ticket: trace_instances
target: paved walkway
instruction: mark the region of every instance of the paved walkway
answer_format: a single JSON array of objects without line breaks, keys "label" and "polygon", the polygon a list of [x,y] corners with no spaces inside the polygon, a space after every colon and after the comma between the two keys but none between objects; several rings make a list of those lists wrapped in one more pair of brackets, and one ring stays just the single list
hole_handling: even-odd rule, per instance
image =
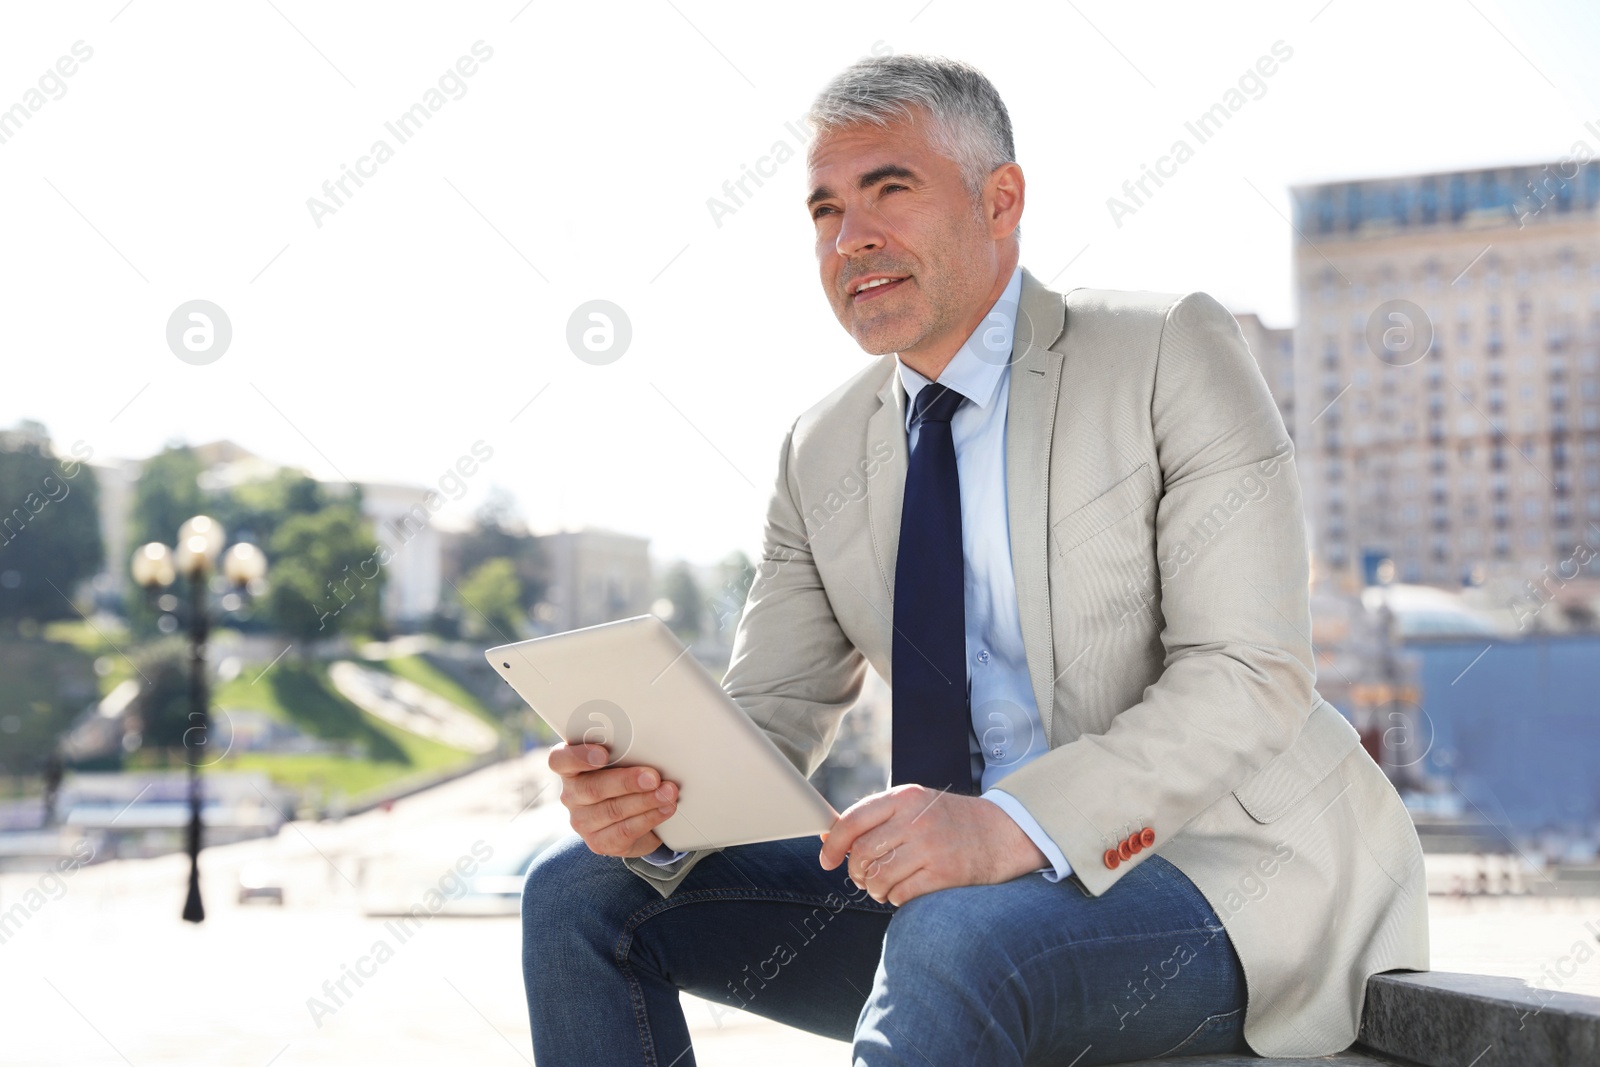
[{"label": "paved walkway", "polygon": [[[520,764],[500,765],[397,804],[392,812],[375,811],[334,824],[292,824],[277,838],[207,851],[203,868],[208,921],[197,927],[180,922],[187,861],[179,856],[87,866],[60,883],[32,875],[0,876],[0,913],[14,917],[0,944],[0,1003],[5,1005],[3,1056],[5,1063],[120,1067],[382,1063],[387,1067],[447,1063],[524,1065],[532,1060],[520,975],[518,919],[432,917],[402,942],[384,919],[362,914],[377,885],[414,900],[477,841],[502,841],[561,812],[530,803],[545,780],[542,755]],[[1435,967],[1534,978],[1571,956],[1575,943],[1595,944],[1583,922],[1600,920],[1600,901],[1440,900],[1432,907]],[[847,1064],[849,1047],[685,997],[698,1060],[705,1067]],[[238,872],[250,863],[267,863],[282,873],[287,905],[239,905],[234,898]],[[1600,961],[1592,958],[1563,980],[1567,990],[1600,993]],[[324,985],[345,976],[348,968],[369,972],[335,1003]]]}]

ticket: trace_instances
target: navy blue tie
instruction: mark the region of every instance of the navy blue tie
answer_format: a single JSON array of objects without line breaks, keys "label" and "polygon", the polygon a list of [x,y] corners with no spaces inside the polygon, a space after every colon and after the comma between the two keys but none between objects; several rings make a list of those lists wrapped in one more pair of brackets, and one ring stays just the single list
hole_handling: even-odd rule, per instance
[{"label": "navy blue tie", "polygon": [[917,784],[967,795],[974,792],[968,738],[971,729],[966,666],[964,582],[960,488],[950,420],[965,397],[934,382],[920,389],[913,407],[913,427],[920,427],[909,461],[904,493],[894,591],[892,658],[892,785]]}]

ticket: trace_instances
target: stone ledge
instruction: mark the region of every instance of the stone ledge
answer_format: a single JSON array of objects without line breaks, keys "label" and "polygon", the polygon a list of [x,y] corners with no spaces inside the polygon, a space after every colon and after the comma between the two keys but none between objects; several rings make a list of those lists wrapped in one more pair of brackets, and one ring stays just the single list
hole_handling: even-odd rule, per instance
[{"label": "stone ledge", "polygon": [[1357,1049],[1328,1056],[1305,1058],[1264,1057],[1236,1054],[1208,1055],[1128,1062],[1111,1067],[1307,1067],[1311,1065],[1330,1064],[1336,1067],[1410,1067],[1395,1060]]},{"label": "stone ledge", "polygon": [[1600,998],[1537,988],[1512,978],[1432,971],[1382,973],[1369,978],[1359,1040],[1349,1049],[1330,1056],[1299,1058],[1225,1054],[1129,1062],[1116,1067],[1288,1067],[1292,1065],[1331,1064],[1341,1067],[1595,1067],[1600,1064]]},{"label": "stone ledge", "polygon": [[1600,1064],[1600,998],[1535,988],[1520,979],[1432,971],[1383,973],[1368,980],[1361,1030],[1354,1051],[1368,1050],[1432,1067],[1591,1067]]}]

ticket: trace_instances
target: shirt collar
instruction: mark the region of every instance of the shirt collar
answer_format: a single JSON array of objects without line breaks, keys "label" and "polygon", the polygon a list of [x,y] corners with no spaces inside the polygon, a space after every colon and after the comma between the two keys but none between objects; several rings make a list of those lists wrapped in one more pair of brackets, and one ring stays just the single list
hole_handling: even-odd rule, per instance
[{"label": "shirt collar", "polygon": [[[1021,264],[1014,271],[1004,291],[939,376],[939,383],[960,393],[979,408],[987,408],[996,395],[998,384],[1010,364],[1021,288]],[[908,433],[916,395],[931,381],[900,360],[897,353],[896,363],[902,385],[907,394],[906,421]]]}]

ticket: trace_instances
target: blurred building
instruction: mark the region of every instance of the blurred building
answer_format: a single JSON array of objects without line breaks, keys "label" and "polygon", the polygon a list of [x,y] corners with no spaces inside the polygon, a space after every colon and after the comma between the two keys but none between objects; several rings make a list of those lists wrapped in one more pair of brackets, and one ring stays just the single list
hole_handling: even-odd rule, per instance
[{"label": "blurred building", "polygon": [[[540,536],[551,580],[538,614],[539,623],[553,631],[565,630],[649,612],[653,588],[647,538],[595,529],[585,529]],[[422,628],[441,604],[446,532],[436,522],[443,498],[430,486],[382,482],[359,482],[363,517],[371,523],[375,540],[388,548],[387,577],[380,611],[388,624],[401,631]],[[104,604],[116,603],[128,589],[127,561],[134,547],[128,540],[132,506],[144,460],[96,459],[93,464],[101,485],[100,522],[106,546],[106,564],[93,586]],[[193,446],[204,467],[199,480],[201,488],[213,493],[276,476],[281,466],[226,440]],[[350,489],[344,482],[330,482],[325,486],[334,497]]]},{"label": "blurred building", "polygon": [[[362,516],[372,524],[374,535],[391,552],[381,610],[384,619],[394,628],[409,629],[421,625],[438,606],[441,586],[441,540],[425,502],[431,494],[437,511],[440,494],[425,486],[367,482],[358,484],[362,494]],[[127,565],[135,546],[129,542],[132,510],[144,459],[106,459],[91,460],[100,488],[99,519],[106,552],[103,569],[92,582],[98,602],[109,607],[131,592]],[[191,447],[204,467],[197,483],[206,492],[222,492],[243,484],[274,478],[284,466],[257,455],[231,441],[220,440]],[[337,497],[350,490],[343,481],[325,483],[330,495]]]},{"label": "blurred building", "polygon": [[1255,313],[1237,312],[1235,317],[1266,382],[1292,441],[1295,426],[1294,415],[1294,331],[1292,327],[1278,328],[1266,326]]},{"label": "blurred building", "polygon": [[438,492],[429,487],[388,483],[360,483],[363,515],[373,524],[375,535],[390,550],[381,610],[384,618],[392,624],[408,629],[420,627],[439,606],[441,585],[443,547],[440,532],[430,521],[431,514],[425,504],[427,498],[441,499]]},{"label": "blurred building", "polygon": [[91,580],[96,606],[109,607],[121,603],[132,585],[129,573],[129,561],[135,546],[130,543],[130,525],[133,500],[143,460],[109,459],[89,461],[98,485],[98,518],[104,549],[104,560],[101,571]]},{"label": "blurred building", "polygon": [[1600,634],[1543,634],[1508,640],[1487,640],[1480,636],[1414,638],[1407,644],[1418,657],[1424,714],[1418,748],[1430,770],[1450,777],[1467,815],[1480,817],[1508,835],[1551,834],[1548,849],[1558,854],[1575,844],[1581,848],[1571,859],[1591,861],[1600,842],[1600,779],[1594,771],[1595,754],[1600,752],[1600,715],[1593,695],[1600,686]]},{"label": "blurred building", "polygon": [[596,529],[583,529],[543,535],[539,539],[551,575],[545,601],[537,607],[539,620],[559,632],[650,612],[652,585],[648,538]]},{"label": "blurred building", "polygon": [[1294,434],[1318,574],[1348,591],[1359,588],[1376,558],[1393,558],[1398,581],[1444,585],[1491,580],[1561,586],[1593,576],[1600,539],[1586,524],[1600,518],[1600,167],[1563,163],[1312,185],[1294,188],[1296,292]]}]

